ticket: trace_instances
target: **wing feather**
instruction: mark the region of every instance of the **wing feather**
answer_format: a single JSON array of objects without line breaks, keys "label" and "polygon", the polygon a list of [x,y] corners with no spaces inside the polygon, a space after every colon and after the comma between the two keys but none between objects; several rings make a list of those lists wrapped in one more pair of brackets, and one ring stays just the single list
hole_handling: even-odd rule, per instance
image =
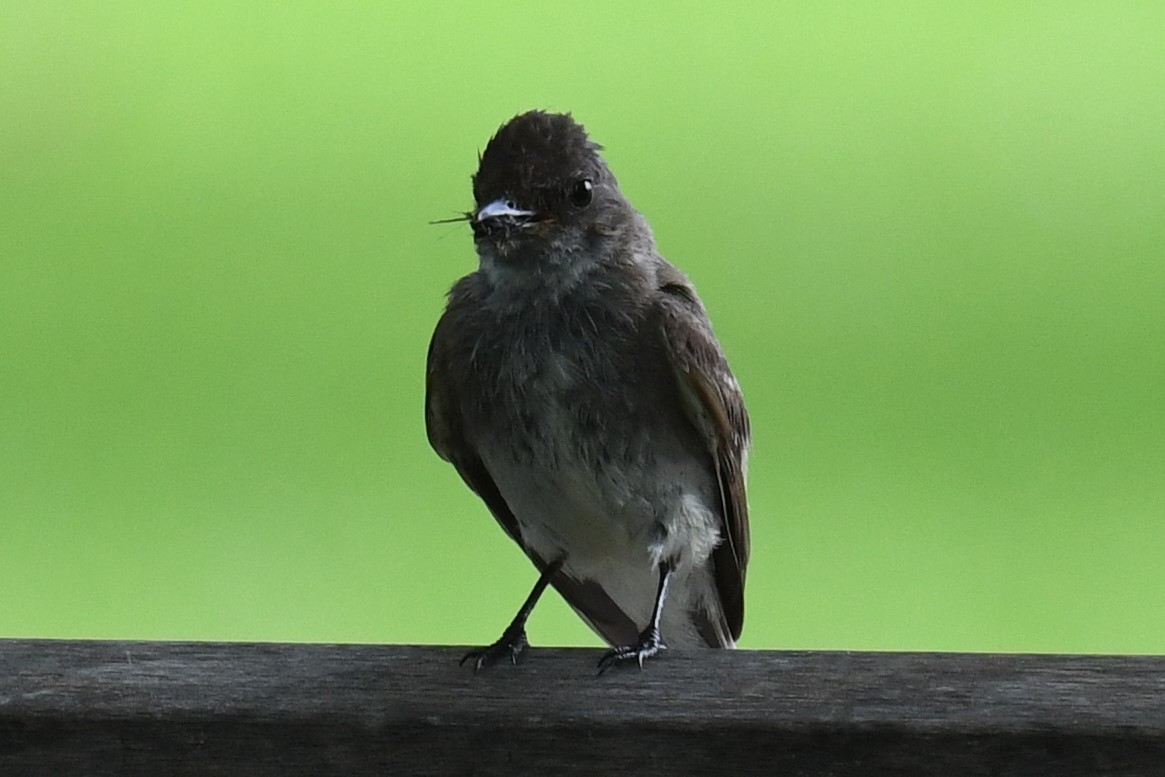
[{"label": "wing feather", "polygon": [[686,414],[704,440],[717,477],[722,525],[722,541],[712,554],[714,578],[729,630],[734,640],[739,638],[743,624],[745,575],[750,552],[750,543],[746,487],[748,446],[750,441],[749,419],[740,388],[715,337],[703,306],[688,280],[681,276],[669,279],[662,285],[658,310],[660,331],[683,400]]}]

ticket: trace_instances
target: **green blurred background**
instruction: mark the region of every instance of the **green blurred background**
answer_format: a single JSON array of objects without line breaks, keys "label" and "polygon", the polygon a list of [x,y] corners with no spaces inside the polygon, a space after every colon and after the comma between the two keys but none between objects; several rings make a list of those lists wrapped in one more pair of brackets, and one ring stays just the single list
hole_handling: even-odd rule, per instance
[{"label": "green blurred background", "polygon": [[[416,10],[382,3],[7,2],[0,4],[0,636],[479,643],[494,639],[533,583],[534,571],[451,469],[429,450],[421,421],[425,348],[449,284],[476,265],[467,228],[426,223],[467,208],[476,155],[500,123],[531,106],[572,111],[601,142],[628,195],[652,222],[663,251],[696,280],[750,402],[755,431],[751,492],[754,543],[744,647],[787,648],[1165,652],[1165,5],[1159,2],[643,4],[447,3]],[[531,620],[532,642],[597,645],[597,641],[553,595]]]}]

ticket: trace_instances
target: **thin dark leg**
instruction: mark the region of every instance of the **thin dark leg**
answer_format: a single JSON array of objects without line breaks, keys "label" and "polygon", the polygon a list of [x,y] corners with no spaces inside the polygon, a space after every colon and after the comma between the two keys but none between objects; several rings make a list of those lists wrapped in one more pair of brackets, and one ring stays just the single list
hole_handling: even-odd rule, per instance
[{"label": "thin dark leg", "polygon": [[471,651],[462,658],[461,665],[471,659],[475,659],[474,668],[475,672],[493,664],[501,657],[508,654],[512,663],[517,664],[528,645],[525,629],[526,622],[551,579],[561,568],[565,560],[564,555],[546,566],[530,593],[514,618],[498,640],[489,646]]},{"label": "thin dark leg", "polygon": [[663,609],[668,588],[674,569],[671,564],[666,562],[660,565],[660,579],[650,624],[640,635],[637,644],[616,647],[604,655],[599,664],[600,674],[613,665],[634,659],[641,670],[645,660],[666,649],[660,630]]}]

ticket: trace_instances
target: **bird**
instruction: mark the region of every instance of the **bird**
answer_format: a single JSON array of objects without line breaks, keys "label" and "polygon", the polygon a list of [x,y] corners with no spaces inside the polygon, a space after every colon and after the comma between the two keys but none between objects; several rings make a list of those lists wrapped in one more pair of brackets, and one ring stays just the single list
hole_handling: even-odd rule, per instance
[{"label": "bird", "polygon": [[452,286],[430,342],[426,374],[425,419],[429,443],[483,502],[509,537],[519,545],[539,573],[536,584],[498,641],[465,655],[477,671],[507,658],[516,665],[528,649],[526,621],[548,585],[611,647],[599,662],[600,672],[617,665],[639,665],[669,648],[734,648],[743,627],[745,577],[751,549],[746,488],[750,425],[743,395],[691,280],[660,254],[648,222],[626,198],[601,153],[603,149],[570,114],[530,110],[505,122],[486,144],[471,180],[475,207],[456,217],[471,227],[479,266]]}]

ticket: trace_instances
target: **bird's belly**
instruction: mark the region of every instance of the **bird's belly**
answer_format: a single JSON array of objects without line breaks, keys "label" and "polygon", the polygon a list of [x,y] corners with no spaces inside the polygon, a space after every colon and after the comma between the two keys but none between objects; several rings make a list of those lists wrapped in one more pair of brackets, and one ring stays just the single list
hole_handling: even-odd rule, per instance
[{"label": "bird's belly", "polygon": [[600,561],[642,564],[645,569],[652,566],[648,548],[657,521],[649,501],[634,491],[634,484],[644,478],[629,462],[609,461],[604,465],[581,460],[575,451],[558,450],[527,462],[512,460],[492,468],[499,488],[517,519],[523,543],[541,557],[548,560],[563,555],[569,556],[571,567]]},{"label": "bird's belly", "polygon": [[718,523],[713,506],[715,487],[706,461],[692,456],[665,430],[612,422],[602,433],[588,433],[569,422],[574,416],[549,401],[538,416],[534,434],[525,434],[525,446],[514,445],[512,438],[500,429],[481,449],[486,464],[518,523],[523,544],[546,561],[564,555],[568,564],[588,578],[613,565],[653,569],[663,558],[678,566],[702,563],[719,539]]},{"label": "bird's belly", "polygon": [[600,431],[590,424],[574,423],[579,413],[552,398],[543,398],[520,424],[495,427],[478,439],[478,450],[497,487],[515,517],[523,546],[544,561],[565,557],[563,571],[573,579],[598,581],[612,601],[637,624],[646,624],[651,615],[657,586],[659,562],[666,560],[676,571],[664,616],[665,630],[673,646],[704,644],[688,613],[711,607],[711,576],[705,562],[720,538],[716,513],[714,476],[705,459],[693,455],[669,429],[650,424],[637,424],[614,413]]}]

